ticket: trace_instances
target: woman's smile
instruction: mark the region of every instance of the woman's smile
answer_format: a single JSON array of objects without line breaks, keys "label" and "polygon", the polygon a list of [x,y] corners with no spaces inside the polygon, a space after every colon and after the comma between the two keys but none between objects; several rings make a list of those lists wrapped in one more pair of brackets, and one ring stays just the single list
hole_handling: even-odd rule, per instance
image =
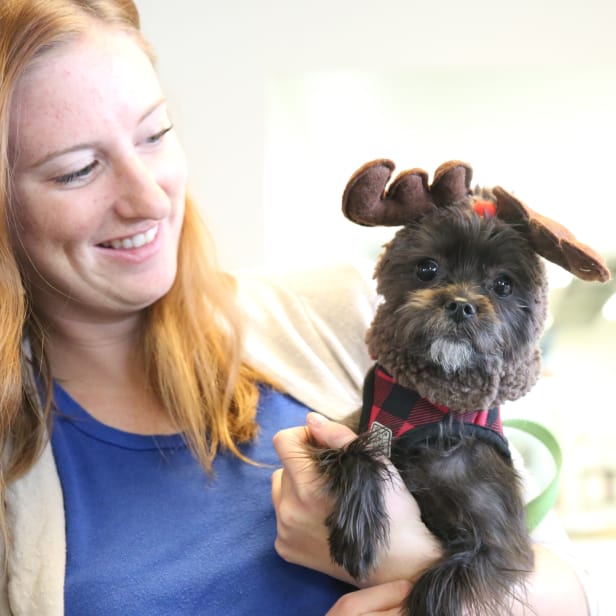
[{"label": "woman's smile", "polygon": [[158,230],[158,226],[156,225],[144,232],[139,232],[132,236],[124,237],[103,242],[99,245],[104,248],[111,248],[115,250],[129,250],[137,248],[140,248],[153,242],[157,235]]}]

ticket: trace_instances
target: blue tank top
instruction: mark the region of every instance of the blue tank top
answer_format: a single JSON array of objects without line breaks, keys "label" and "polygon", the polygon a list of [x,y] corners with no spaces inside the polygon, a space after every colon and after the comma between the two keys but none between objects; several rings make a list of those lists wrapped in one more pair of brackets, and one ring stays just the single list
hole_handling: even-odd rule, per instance
[{"label": "blue tank top", "polygon": [[225,452],[216,457],[212,478],[203,471],[179,435],[147,436],[128,433],[103,425],[92,417],[56,384],[54,391],[58,412],[53,420],[52,445],[63,490],[67,533],[67,560],[65,582],[65,615],[70,616],[161,616],[210,615],[318,616],[325,614],[339,596],[352,588],[315,571],[286,563],[274,551],[276,524],[271,499],[271,473],[279,463],[270,439],[279,429],[303,424],[307,408],[286,395],[262,388],[258,412],[260,434],[255,441],[241,448],[246,455],[264,466],[252,466]]}]

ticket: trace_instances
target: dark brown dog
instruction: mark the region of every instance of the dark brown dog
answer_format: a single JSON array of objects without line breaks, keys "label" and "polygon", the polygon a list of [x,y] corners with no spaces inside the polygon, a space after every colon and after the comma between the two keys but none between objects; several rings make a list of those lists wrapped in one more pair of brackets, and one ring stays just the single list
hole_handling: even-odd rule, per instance
[{"label": "dark brown dog", "polygon": [[425,523],[442,544],[443,557],[417,579],[405,604],[405,613],[414,616],[490,615],[508,613],[515,598],[523,601],[524,583],[533,568],[533,556],[520,485],[502,429],[498,407],[503,401],[519,399],[535,384],[540,372],[539,342],[546,315],[548,286],[541,255],[585,280],[609,280],[609,273],[602,258],[555,222],[540,216],[501,188],[475,195],[470,189],[472,169],[456,160],[440,166],[430,187],[424,170],[402,172],[386,192],[394,165],[384,159],[363,166],[349,181],[343,199],[343,211],[354,222],[365,225],[403,225],[381,255],[374,274],[382,300],[366,338],[369,349],[376,363],[366,378],[358,439],[342,450],[311,449],[333,500],[334,510],[327,520],[331,557],[357,579],[366,578],[376,565],[378,552],[388,544],[389,528],[382,491],[389,475],[383,454],[387,454],[418,503]]}]

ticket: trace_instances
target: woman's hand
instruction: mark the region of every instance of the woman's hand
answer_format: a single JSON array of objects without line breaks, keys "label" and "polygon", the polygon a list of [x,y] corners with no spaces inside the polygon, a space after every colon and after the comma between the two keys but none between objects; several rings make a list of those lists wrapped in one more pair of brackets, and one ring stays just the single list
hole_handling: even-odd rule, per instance
[{"label": "woman's hand", "polygon": [[[317,570],[347,582],[357,584],[343,568],[333,563],[329,554],[328,535],[324,521],[331,510],[332,505],[323,490],[320,478],[303,449],[309,430],[312,437],[325,446],[335,448],[342,447],[356,437],[355,433],[341,424],[329,421],[317,413],[310,413],[307,418],[307,428],[302,427],[283,430],[274,436],[274,446],[284,466],[273,473],[272,480],[272,497],[277,518],[277,535],[275,547],[280,556],[290,562]],[[422,522],[417,504],[404,485],[396,471],[392,468],[394,480],[387,484],[385,495],[386,506],[390,521],[390,546],[379,559],[379,565],[369,578],[362,581],[362,585],[368,586],[401,579],[412,579],[432,562],[440,556],[440,546]]]},{"label": "woman's hand", "polygon": [[342,596],[327,613],[326,616],[399,616],[401,604],[411,589],[411,583],[403,580],[397,580],[352,592]]}]

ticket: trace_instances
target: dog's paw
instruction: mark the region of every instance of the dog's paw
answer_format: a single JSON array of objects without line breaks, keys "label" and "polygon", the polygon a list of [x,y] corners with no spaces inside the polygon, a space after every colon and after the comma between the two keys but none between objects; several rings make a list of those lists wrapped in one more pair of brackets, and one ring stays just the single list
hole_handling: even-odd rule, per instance
[{"label": "dog's paw", "polygon": [[376,566],[380,550],[387,547],[389,539],[389,521],[384,499],[384,483],[391,480],[390,468],[380,454],[380,446],[367,434],[359,437],[342,449],[315,449],[312,455],[317,463],[318,470],[325,480],[326,489],[333,501],[333,510],[325,521],[329,534],[330,553],[333,561],[342,566],[357,580],[365,579]]}]

